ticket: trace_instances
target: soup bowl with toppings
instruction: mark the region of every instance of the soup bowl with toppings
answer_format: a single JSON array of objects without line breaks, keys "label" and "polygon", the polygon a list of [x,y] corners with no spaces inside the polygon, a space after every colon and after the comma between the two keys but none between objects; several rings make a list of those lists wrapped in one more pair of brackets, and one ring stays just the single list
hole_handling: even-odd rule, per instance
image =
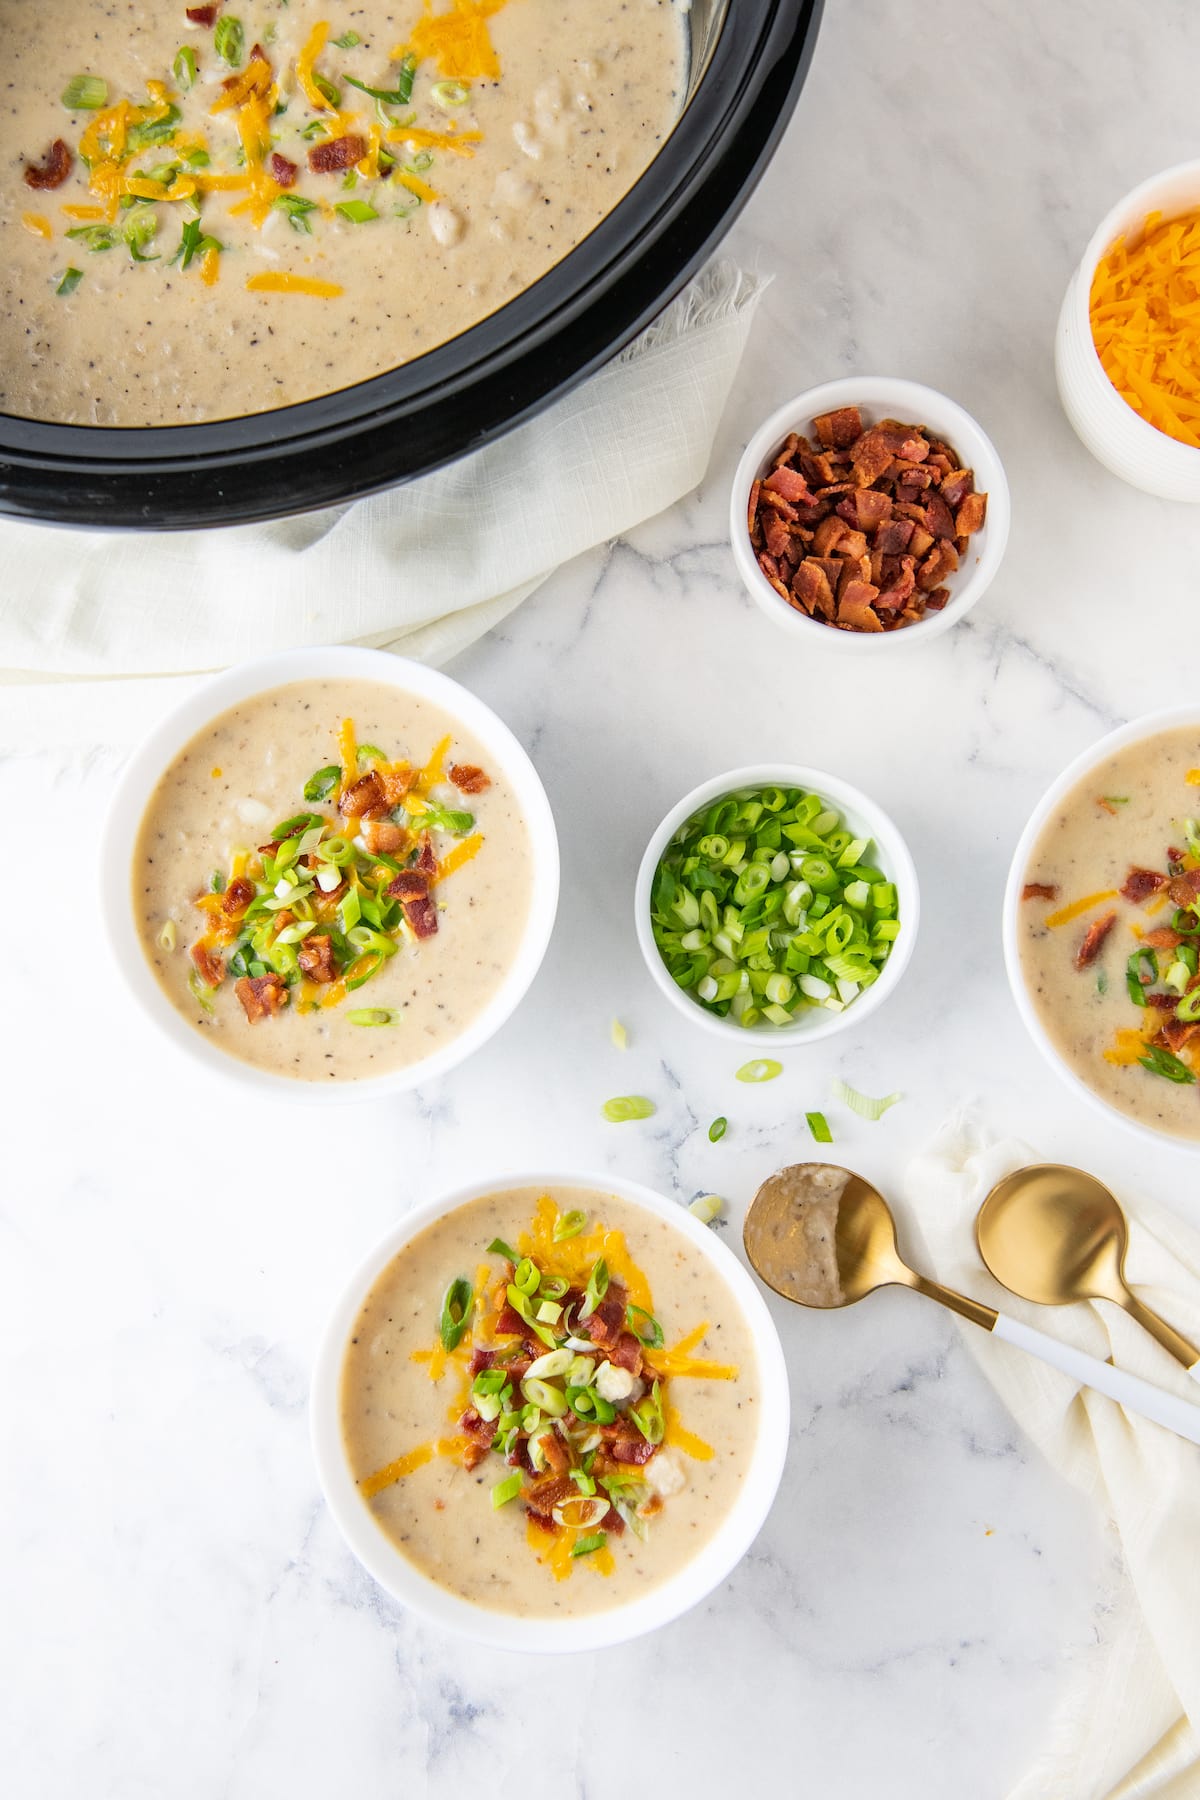
[{"label": "soup bowl with toppings", "polygon": [[1071,763],[1036,808],[1014,853],[1004,904],[1004,951],[1010,984],[1021,1017],[1036,1045],[1075,1092],[1134,1130],[1200,1149],[1200,711],[1183,707],[1140,719],[1110,734]]},{"label": "soup bowl with toppings", "polygon": [[115,793],[102,856],[103,900],[114,956],[136,1000],[155,1024],[210,1066],[277,1093],[356,1098],[413,1086],[447,1071],[486,1041],[514,1010],[537,972],[552,929],[558,893],[558,851],[552,815],[536,770],[511,732],[485,704],[447,676],[382,652],[344,647],[290,652],[233,669],[206,684],[163,723],[130,759]]},{"label": "soup bowl with toppings", "polygon": [[646,965],[659,991],[685,1016],[723,1035],[787,1045],[822,1040],[874,1013],[899,983],[914,948],[920,908],[917,873],[902,834],[881,806],[851,785],[821,770],[781,763],[750,766],[712,778],[689,793],[668,813],[650,840],[639,868],[634,900],[636,932]]},{"label": "soup bowl with toppings", "polygon": [[736,1565],[764,1523],[781,1479],[790,1427],[787,1378],[777,1334],[756,1284],[720,1240],[681,1207],[632,1182],[541,1171],[476,1183],[417,1209],[379,1243],[349,1281],[317,1350],[310,1419],[318,1474],[332,1515],[356,1556],[387,1591],[429,1620],[499,1648],[535,1651],[584,1650],[620,1642],[667,1623],[704,1598]]},{"label": "soup bowl with toppings", "polygon": [[899,645],[925,644],[960,620],[986,592],[1002,560],[1009,530],[1010,502],[1003,466],[989,436],[961,406],[938,392],[911,381],[857,376],[826,383],[784,404],[752,436],[738,464],[731,491],[729,525],[733,558],[744,585],[770,619],[806,647],[858,656],[889,653]]}]

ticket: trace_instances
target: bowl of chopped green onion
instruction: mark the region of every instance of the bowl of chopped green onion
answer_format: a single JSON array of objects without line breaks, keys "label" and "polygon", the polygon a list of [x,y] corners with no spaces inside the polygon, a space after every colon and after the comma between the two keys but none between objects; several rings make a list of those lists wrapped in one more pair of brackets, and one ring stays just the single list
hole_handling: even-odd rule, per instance
[{"label": "bowl of chopped green onion", "polygon": [[759,1035],[780,1044],[813,1042],[866,1019],[896,987],[913,951],[920,912],[916,870],[904,839],[888,815],[865,794],[824,771],[788,764],[754,765],[715,777],[686,795],[662,821],[645,851],[635,889],[635,919],[639,943],[652,979],[666,998],[684,1015],[720,1034]]}]

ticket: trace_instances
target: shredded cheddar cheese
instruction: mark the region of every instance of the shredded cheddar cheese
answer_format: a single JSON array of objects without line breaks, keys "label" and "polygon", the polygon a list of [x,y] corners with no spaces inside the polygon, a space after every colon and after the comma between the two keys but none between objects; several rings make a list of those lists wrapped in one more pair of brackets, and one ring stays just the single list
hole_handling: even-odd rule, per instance
[{"label": "shredded cheddar cheese", "polygon": [[317,111],[334,111],[331,101],[321,92],[314,79],[314,66],[328,39],[329,21],[321,20],[315,23],[309,36],[296,59],[296,74],[298,82],[313,109]]},{"label": "shredded cheddar cheese", "polygon": [[394,177],[395,182],[402,186],[425,204],[432,204],[438,200],[439,195],[432,187],[417,176],[402,169],[397,171]]},{"label": "shredded cheddar cheese", "polygon": [[1130,407],[1155,428],[1183,443],[1200,448],[1200,343],[1195,326],[1200,315],[1200,212],[1194,211],[1164,222],[1160,212],[1149,213],[1135,242],[1120,236],[1098,263],[1091,287],[1089,313],[1094,346],[1110,381]]},{"label": "shredded cheddar cheese", "polygon": [[1116,896],[1118,890],[1105,890],[1088,895],[1059,909],[1045,918],[1046,927],[1057,927],[1070,922],[1100,904]]},{"label": "shredded cheddar cheese", "polygon": [[712,1446],[685,1428],[676,1409],[668,1404],[663,1408],[666,1428],[665,1439],[666,1443],[681,1450],[695,1461],[712,1461],[715,1453]]},{"label": "shredded cheddar cheese", "polygon": [[447,150],[459,154],[469,156],[474,154],[473,145],[482,141],[482,133],[477,131],[455,132],[441,132],[406,126],[389,130],[387,136],[389,142],[402,143],[417,149]]},{"label": "shredded cheddar cheese", "polygon": [[50,220],[43,215],[30,212],[23,212],[21,216],[21,222],[24,228],[33,235],[47,240],[52,237],[52,226]]},{"label": "shredded cheddar cheese", "polygon": [[363,1480],[361,1484],[363,1497],[369,1499],[432,1460],[435,1453],[435,1447],[431,1444],[424,1444],[416,1447],[407,1453]]},{"label": "shredded cheddar cheese", "polygon": [[483,835],[477,832],[459,842],[438,864],[437,870],[430,884],[435,885],[451,876],[455,871],[477,855],[484,842]]},{"label": "shredded cheddar cheese", "polygon": [[322,298],[333,298],[341,295],[344,291],[340,284],[283,271],[267,271],[249,277],[245,285],[249,292],[305,295]]},{"label": "shredded cheddar cheese", "polygon": [[502,9],[506,0],[456,0],[449,11],[434,15],[427,0],[425,13],[414,28],[408,45],[399,45],[392,55],[397,58],[410,51],[420,60],[435,59],[443,77],[470,81],[474,79],[500,80],[501,68],[486,21]]}]

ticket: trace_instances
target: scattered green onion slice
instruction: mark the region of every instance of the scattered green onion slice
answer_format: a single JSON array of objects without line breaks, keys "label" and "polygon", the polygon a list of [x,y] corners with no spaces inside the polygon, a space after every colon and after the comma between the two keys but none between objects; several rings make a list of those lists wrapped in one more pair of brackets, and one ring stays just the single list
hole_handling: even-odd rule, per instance
[{"label": "scattered green onion slice", "polygon": [[728,1122],[725,1116],[718,1116],[711,1124],[708,1131],[709,1140],[714,1143],[721,1141],[727,1130]]},{"label": "scattered green onion slice", "polygon": [[360,224],[376,219],[380,216],[376,209],[367,201],[357,200],[337,204],[334,210],[349,222]]},{"label": "scattered green onion slice", "polygon": [[1134,1004],[1143,1007],[1147,1004],[1146,991],[1158,977],[1159,971],[1158,960],[1154,949],[1142,945],[1129,956],[1126,966],[1126,984],[1128,996]]},{"label": "scattered green onion slice", "polygon": [[[312,228],[308,215],[318,210],[317,203],[301,196],[286,194],[280,194],[272,202],[273,206],[285,214],[292,229],[299,233],[311,235]],[[306,789],[306,797],[316,798],[320,796],[309,796]]]},{"label": "scattered green onion slice", "polygon": [[644,1309],[627,1302],[625,1316],[626,1325],[644,1346],[654,1349],[662,1349],[665,1340],[661,1326],[655,1317]]},{"label": "scattered green onion slice", "polygon": [[512,1279],[513,1283],[523,1295],[530,1297],[536,1292],[540,1283],[540,1272],[533,1261],[526,1257],[518,1262]]},{"label": "scattered green onion slice", "polygon": [[61,104],[69,110],[99,110],[106,105],[108,97],[107,83],[101,78],[87,74],[80,74],[70,79],[61,96]]},{"label": "scattered green onion slice", "polygon": [[553,1229],[552,1236],[554,1242],[562,1242],[578,1236],[586,1226],[587,1214],[579,1209],[573,1209],[564,1214],[559,1214]]},{"label": "scattered green onion slice", "polygon": [[815,1141],[825,1144],[833,1142],[832,1132],[824,1115],[820,1112],[808,1112],[805,1117],[812,1136]]},{"label": "scattered green onion slice", "polygon": [[397,86],[390,90],[372,87],[352,77],[345,77],[348,83],[373,98],[387,104],[402,106],[407,105],[411,98],[416,66],[415,58],[409,55],[404,57],[401,63]]},{"label": "scattered green onion slice", "polygon": [[158,936],[158,945],[165,951],[170,952],[174,951],[177,945],[177,928],[173,919],[168,918],[164,923]]},{"label": "scattered green onion slice", "polygon": [[772,1059],[755,1059],[742,1065],[736,1072],[736,1079],[745,1083],[759,1083],[774,1079],[782,1073],[782,1064]]},{"label": "scattered green onion slice", "polygon": [[630,1416],[644,1438],[653,1445],[661,1444],[665,1435],[665,1422],[660,1395],[660,1383],[655,1381],[650,1395],[643,1397],[630,1411]]},{"label": "scattered green onion slice", "polygon": [[572,1546],[570,1554],[573,1559],[588,1555],[604,1548],[607,1541],[607,1535],[603,1530],[581,1536]]},{"label": "scattered green onion slice", "polygon": [[1200,1021],[1200,987],[1183,996],[1176,1007],[1174,1016],[1179,1020],[1190,1023]]},{"label": "scattered green onion slice", "polygon": [[388,760],[384,752],[377,746],[367,743],[363,743],[356,746],[360,767],[365,760],[369,762],[373,760],[385,762]]},{"label": "scattered green onion slice", "polygon": [[494,1238],[487,1247],[487,1253],[491,1255],[498,1255],[503,1257],[515,1266],[521,1260],[518,1253],[501,1238]]},{"label": "scattered green onion slice", "polygon": [[203,1011],[209,1014],[214,1014],[214,1009],[210,996],[211,990],[204,984],[197,970],[193,969],[188,975],[188,986],[193,996]]},{"label": "scattered green onion slice", "polygon": [[841,1100],[848,1108],[859,1116],[870,1121],[878,1121],[889,1108],[903,1098],[902,1094],[897,1092],[879,1099],[872,1098],[859,1092],[841,1079],[835,1079],[832,1085],[835,1098]]},{"label": "scattered green onion slice", "polygon": [[183,91],[189,90],[196,82],[198,70],[195,50],[190,46],[183,46],[177,52],[172,65],[174,78]]},{"label": "scattered green onion slice", "polygon": [[83,279],[83,271],[70,265],[64,272],[56,287],[55,292],[57,296],[66,297],[74,292]]},{"label": "scattered green onion slice", "polygon": [[468,1328],[473,1307],[474,1293],[470,1282],[464,1277],[458,1277],[450,1283],[443,1298],[439,1329],[443,1347],[448,1351],[454,1351]]},{"label": "scattered green onion slice", "polygon": [[241,21],[231,15],[223,15],[216,23],[214,35],[214,47],[218,55],[232,68],[236,69],[240,67],[244,56],[244,31]]},{"label": "scattered green onion slice", "polygon": [[1152,1045],[1147,1047],[1147,1054],[1139,1059],[1140,1065],[1152,1073],[1178,1084],[1192,1084],[1196,1082],[1196,1076],[1190,1068],[1171,1052],[1159,1046]]},{"label": "scattered green onion slice", "polygon": [[590,1272],[580,1313],[582,1319],[590,1316],[607,1292],[609,1284],[609,1271],[605,1258],[598,1258]]},{"label": "scattered green onion slice", "polygon": [[448,111],[462,107],[468,100],[470,92],[469,86],[464,82],[456,80],[443,80],[433,84],[430,91],[431,97],[438,106]]},{"label": "scattered green onion slice", "polygon": [[348,30],[341,36],[332,41],[335,47],[345,50],[357,47],[362,41],[358,33],[352,30]]},{"label": "scattered green onion slice", "polygon": [[325,800],[340,781],[341,775],[340,765],[328,765],[313,774],[305,784],[303,790],[304,799],[311,802]]},{"label": "scattered green onion slice", "polygon": [[491,1491],[491,1501],[493,1508],[498,1510],[520,1494],[523,1483],[523,1475],[517,1471],[496,1484]]},{"label": "scattered green onion slice", "polygon": [[611,1122],[626,1122],[640,1120],[653,1116],[656,1110],[654,1103],[643,1096],[622,1096],[610,1099],[604,1103],[602,1110],[604,1117]]},{"label": "scattered green onion slice", "polygon": [[623,1051],[628,1047],[628,1036],[626,1028],[618,1018],[612,1018],[610,1030],[611,1041],[616,1048]]},{"label": "scattered green onion slice", "polygon": [[710,1225],[723,1213],[724,1201],[718,1196],[710,1194],[698,1196],[689,1204],[688,1210],[701,1224]]},{"label": "scattered green onion slice", "polygon": [[362,1008],[349,1011],[345,1016],[351,1024],[364,1027],[380,1027],[393,1025],[400,1021],[400,1013],[394,1009],[386,1008]]}]

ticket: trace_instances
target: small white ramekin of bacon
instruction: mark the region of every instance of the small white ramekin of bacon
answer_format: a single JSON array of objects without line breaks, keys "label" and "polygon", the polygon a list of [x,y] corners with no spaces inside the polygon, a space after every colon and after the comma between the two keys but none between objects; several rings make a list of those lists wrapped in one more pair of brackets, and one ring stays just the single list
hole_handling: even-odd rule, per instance
[{"label": "small white ramekin of bacon", "polygon": [[1009,491],[1000,458],[986,433],[960,406],[935,390],[897,378],[851,377],[810,389],[776,410],[752,437],[738,465],[730,499],[730,538],[736,566],[749,593],[776,624],[814,647],[855,654],[889,651],[898,643],[925,643],[960,620],[992,582],[1006,547],[1010,518]]}]

